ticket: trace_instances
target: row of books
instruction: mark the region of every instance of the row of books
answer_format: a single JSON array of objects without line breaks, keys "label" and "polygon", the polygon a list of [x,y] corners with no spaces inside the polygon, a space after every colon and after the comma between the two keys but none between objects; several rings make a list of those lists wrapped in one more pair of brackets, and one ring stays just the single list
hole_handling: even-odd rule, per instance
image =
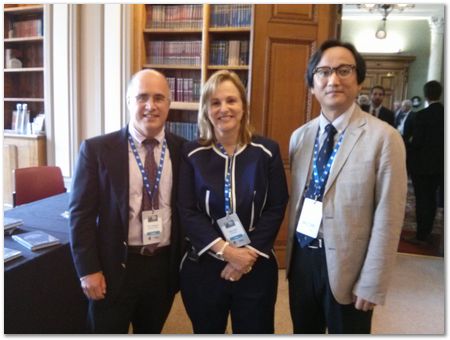
[{"label": "row of books", "polygon": [[178,122],[167,121],[166,124],[166,128],[171,132],[182,137],[183,137],[188,140],[193,140],[197,138],[198,138],[198,130],[197,125],[196,123],[192,123]]},{"label": "row of books", "polygon": [[175,29],[192,28],[202,29],[202,12],[203,10],[202,5],[148,5],[146,9],[146,28],[171,28]]},{"label": "row of books", "polygon": [[43,36],[43,21],[40,19],[32,19],[28,20],[24,20],[12,22],[11,21],[8,30],[8,38],[29,37]]},{"label": "row of books", "polygon": [[171,93],[171,97],[173,101],[187,102],[194,102],[199,101],[200,97],[201,88],[200,79],[190,78],[183,78],[167,77],[169,84]]},{"label": "row of books", "polygon": [[251,22],[252,6],[251,4],[235,4],[227,5],[224,4],[220,5],[211,5],[211,27],[243,27],[250,26]]},{"label": "row of books", "polygon": [[210,65],[227,65],[231,66],[242,65],[248,65],[249,57],[249,40],[216,40],[211,43],[210,60]]},{"label": "row of books", "polygon": [[148,63],[152,64],[187,65],[201,66],[201,57],[202,45],[201,41],[150,41],[148,48]]}]

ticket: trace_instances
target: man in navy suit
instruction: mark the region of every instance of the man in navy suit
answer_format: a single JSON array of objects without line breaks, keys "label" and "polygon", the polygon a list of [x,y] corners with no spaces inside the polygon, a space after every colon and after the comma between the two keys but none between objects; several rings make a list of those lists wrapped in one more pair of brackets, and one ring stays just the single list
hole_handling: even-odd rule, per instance
[{"label": "man in navy suit", "polygon": [[370,93],[370,99],[371,103],[367,106],[361,107],[364,111],[368,112],[373,115],[386,122],[395,128],[394,119],[394,113],[390,110],[382,105],[383,100],[385,96],[385,89],[380,85],[376,85],[371,88]]},{"label": "man in navy suit", "polygon": [[440,83],[436,81],[429,81],[424,86],[424,95],[429,105],[424,109],[417,112],[414,118],[411,139],[411,150],[408,162],[408,167],[411,174],[416,200],[416,208],[417,230],[416,236],[408,240],[417,244],[426,244],[431,233],[436,213],[438,190],[443,190],[444,180],[444,106],[439,102],[442,91],[442,87]]},{"label": "man in navy suit", "polygon": [[[131,119],[127,126],[118,131],[86,140],[82,144],[72,184],[70,203],[70,216],[71,248],[75,266],[85,295],[89,299],[88,322],[89,331],[95,333],[127,333],[131,322],[134,333],[160,333],[172,305],[175,294],[178,290],[178,268],[182,251],[182,239],[175,207],[180,148],[185,140],[166,131],[164,125],[168,115],[170,103],[170,91],[166,78],[159,72],[152,70],[142,70],[135,74],[129,84],[127,92],[127,104]],[[153,178],[149,173],[146,160],[153,163],[152,156],[160,174]],[[153,144],[149,152],[146,144]],[[158,236],[151,241],[150,234]],[[144,189],[144,183],[151,189]]]}]

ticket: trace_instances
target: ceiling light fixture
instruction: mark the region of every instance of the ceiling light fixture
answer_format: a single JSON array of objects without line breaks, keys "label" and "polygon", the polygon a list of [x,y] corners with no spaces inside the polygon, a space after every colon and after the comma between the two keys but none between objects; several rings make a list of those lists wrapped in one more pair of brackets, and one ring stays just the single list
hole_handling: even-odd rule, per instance
[{"label": "ceiling light fixture", "polygon": [[385,39],[387,35],[386,27],[386,23],[388,15],[394,10],[399,10],[397,11],[402,12],[408,8],[413,8],[416,6],[413,4],[358,4],[356,8],[369,11],[370,13],[377,12],[382,13],[382,18],[381,22],[376,30],[375,37],[379,39]]}]

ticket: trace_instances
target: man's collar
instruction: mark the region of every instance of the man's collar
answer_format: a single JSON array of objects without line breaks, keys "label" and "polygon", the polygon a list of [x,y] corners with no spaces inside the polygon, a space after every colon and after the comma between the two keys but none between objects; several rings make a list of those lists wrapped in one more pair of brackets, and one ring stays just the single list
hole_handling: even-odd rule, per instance
[{"label": "man's collar", "polygon": [[326,125],[330,123],[335,127],[339,134],[343,132],[347,127],[356,106],[354,102],[348,109],[332,122],[329,121],[327,117],[321,111],[321,115],[319,117],[319,121],[320,131],[324,131]]},{"label": "man's collar", "polygon": [[[146,139],[148,138],[145,136],[137,130],[132,122],[130,122],[129,125],[129,132],[133,139],[139,143],[140,145]],[[165,136],[165,129],[163,126],[163,128],[157,135],[152,138],[154,138],[161,144]]]}]

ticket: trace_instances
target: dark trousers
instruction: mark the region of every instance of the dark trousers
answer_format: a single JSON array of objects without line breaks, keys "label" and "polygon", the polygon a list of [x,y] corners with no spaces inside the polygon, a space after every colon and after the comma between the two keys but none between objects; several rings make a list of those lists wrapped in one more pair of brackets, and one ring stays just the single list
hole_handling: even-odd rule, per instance
[{"label": "dark trousers", "polygon": [[426,240],[429,235],[431,234],[437,209],[437,201],[439,193],[438,189],[443,183],[443,175],[413,175],[412,178],[416,202],[416,211],[417,231],[416,238],[419,240]]},{"label": "dark trousers", "polygon": [[185,307],[193,326],[194,334],[224,334],[227,324],[228,315],[231,314],[232,330],[234,334],[274,334],[274,312],[278,281],[278,273],[276,259],[271,255],[270,259],[259,258],[250,273],[243,275],[239,281],[233,282],[222,279],[219,275],[227,263],[211,257],[208,253],[200,257],[198,262],[186,259],[182,266],[180,281],[181,294]]},{"label": "dark trousers", "polygon": [[135,254],[129,254],[123,285],[117,298],[113,301],[89,301],[88,322],[90,332],[100,334],[127,334],[131,322],[134,334],[153,334],[160,333],[173,303],[174,295],[168,290],[169,266],[169,253],[162,253],[151,257]]},{"label": "dark trousers", "polygon": [[365,312],[355,309],[353,304],[343,305],[338,303],[331,292],[326,264],[325,248],[312,249],[307,247],[302,248],[296,243],[294,246],[291,267],[289,275],[289,300],[294,332],[296,334],[324,334],[328,328],[328,334],[370,334],[371,326],[372,311]]}]

